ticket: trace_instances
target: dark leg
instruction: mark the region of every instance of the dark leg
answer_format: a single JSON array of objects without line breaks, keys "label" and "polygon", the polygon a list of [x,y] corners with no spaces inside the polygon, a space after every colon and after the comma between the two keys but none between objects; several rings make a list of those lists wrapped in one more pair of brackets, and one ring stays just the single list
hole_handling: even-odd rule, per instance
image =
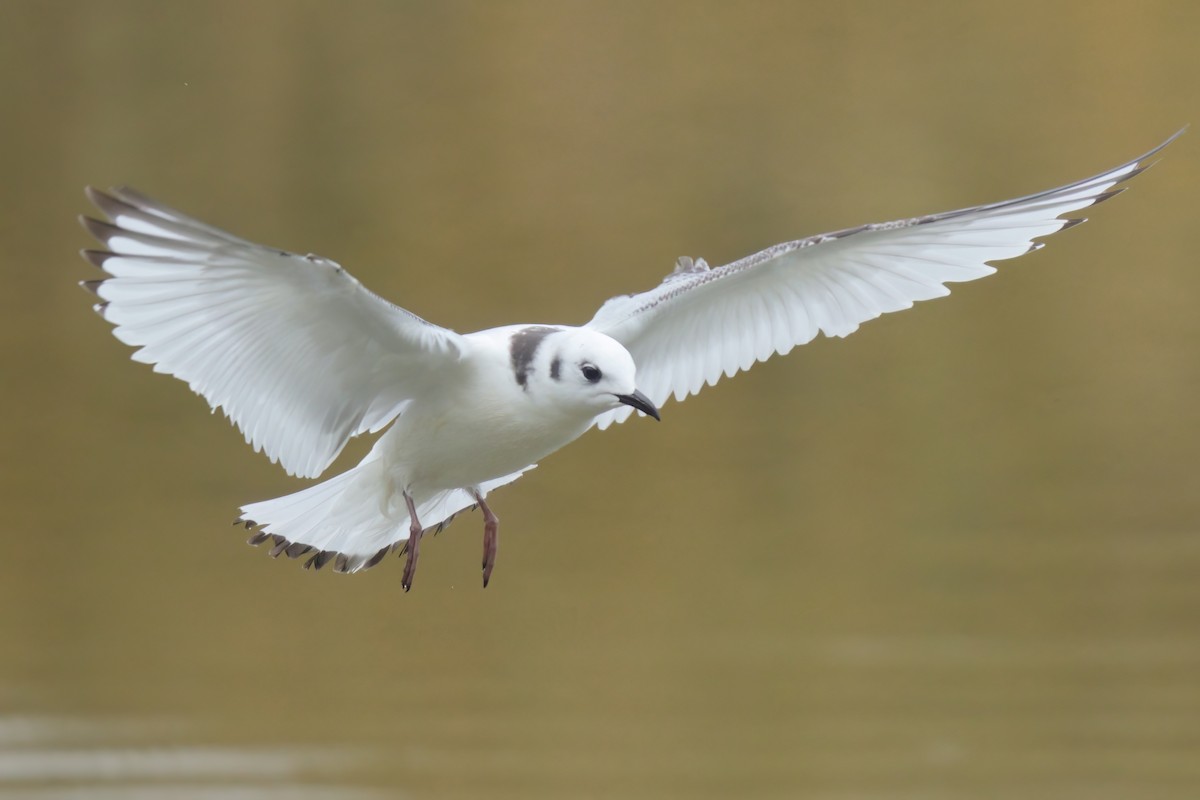
[{"label": "dark leg", "polygon": [[414,501],[406,490],[403,494],[410,516],[410,534],[407,544],[407,557],[402,580],[402,586],[405,592],[411,590],[417,560],[419,553],[419,544],[423,531],[422,527],[418,519]]},{"label": "dark leg", "polygon": [[483,513],[485,522],[483,546],[483,587],[487,587],[495,564],[498,542],[498,519],[479,492],[473,491],[474,497]]}]

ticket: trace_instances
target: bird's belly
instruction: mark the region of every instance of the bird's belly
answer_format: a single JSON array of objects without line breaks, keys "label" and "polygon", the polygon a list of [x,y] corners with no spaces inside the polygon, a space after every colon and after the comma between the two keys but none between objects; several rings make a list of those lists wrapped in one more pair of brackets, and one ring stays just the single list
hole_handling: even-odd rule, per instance
[{"label": "bird's belly", "polygon": [[504,413],[493,413],[488,408],[458,409],[415,408],[409,407],[378,445],[385,447],[384,455],[398,484],[420,493],[445,489],[469,487],[519,471],[558,449],[584,433],[592,420],[572,420],[520,419]]}]

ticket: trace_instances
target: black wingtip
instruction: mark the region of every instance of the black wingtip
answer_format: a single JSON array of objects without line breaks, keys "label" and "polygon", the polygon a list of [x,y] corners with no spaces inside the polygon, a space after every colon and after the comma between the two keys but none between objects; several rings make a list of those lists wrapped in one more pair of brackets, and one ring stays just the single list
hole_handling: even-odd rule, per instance
[{"label": "black wingtip", "polygon": [[105,279],[99,279],[95,280],[86,280],[78,282],[81,287],[99,297],[99,289],[102,284],[105,283]]},{"label": "black wingtip", "polygon": [[89,185],[84,188],[85,197],[96,207],[103,210],[107,202],[110,202],[114,199],[109,195],[93,186]]},{"label": "black wingtip", "polygon": [[107,244],[109,239],[120,232],[120,228],[108,223],[83,215],[79,217],[80,223],[89,234],[102,243]]},{"label": "black wingtip", "polygon": [[102,270],[105,269],[104,265],[107,260],[115,255],[108,251],[89,249],[83,249],[79,251],[82,258],[92,265]]},{"label": "black wingtip", "polygon": [[1096,205],[1113,198],[1126,191],[1128,187],[1121,187],[1111,189],[1100,194],[1095,197],[1092,202],[1092,205]]},{"label": "black wingtip", "polygon": [[116,201],[142,211],[166,210],[163,205],[148,195],[130,186],[123,184],[109,188],[109,192]]},{"label": "black wingtip", "polygon": [[1159,146],[1156,150],[1161,150],[1179,138],[1190,129],[1190,123],[1186,123]]},{"label": "black wingtip", "polygon": [[1147,170],[1159,161],[1153,158],[1190,129],[1190,123],[1185,125],[1156,147],[1131,162],[1135,167],[1130,173],[1122,177],[1120,181],[1127,181]]}]

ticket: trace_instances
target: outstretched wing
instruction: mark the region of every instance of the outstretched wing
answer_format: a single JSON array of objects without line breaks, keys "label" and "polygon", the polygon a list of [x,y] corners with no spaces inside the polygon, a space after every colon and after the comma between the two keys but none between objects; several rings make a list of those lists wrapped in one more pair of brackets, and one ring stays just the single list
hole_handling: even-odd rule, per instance
[{"label": "outstretched wing", "polygon": [[185,381],[215,409],[220,408],[240,428],[249,443],[293,474],[309,477],[322,473],[353,435],[380,429],[396,416],[409,400],[429,387],[439,367],[456,360],[461,352],[460,335],[429,323],[369,292],[337,264],[317,256],[301,256],[251,243],[186,216],[126,187],[104,193],[88,188],[87,196],[112,222],[81,218],[84,227],[109,250],[83,252],[84,257],[111,277],[82,283],[102,299],[96,308],[114,327],[114,336],[137,349],[132,358]]},{"label": "outstretched wing", "polygon": [[[674,272],[649,292],[609,299],[586,326],[617,338],[632,354],[636,364],[639,388],[659,407],[672,395],[679,401],[718,380],[812,340],[819,333],[842,338],[881,314],[911,307],[914,302],[949,294],[946,283],[973,280],[995,272],[987,263],[1019,256],[1043,246],[1033,240],[1085,221],[1060,217],[1114,196],[1124,189],[1112,189],[1147,168],[1147,160],[1180,135],[1181,131],[1153,150],[1130,162],[1088,179],[1022,198],[911,219],[867,225],[780,244],[714,270],[702,261],[681,257]],[[633,409],[623,406],[596,419],[601,428],[628,418]]]}]

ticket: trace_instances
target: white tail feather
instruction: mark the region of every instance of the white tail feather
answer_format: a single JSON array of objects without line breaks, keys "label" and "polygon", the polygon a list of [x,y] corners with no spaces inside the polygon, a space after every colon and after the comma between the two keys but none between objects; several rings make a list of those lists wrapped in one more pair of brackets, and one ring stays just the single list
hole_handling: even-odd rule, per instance
[{"label": "white tail feather", "polygon": [[[292,494],[243,506],[241,519],[261,526],[261,533],[283,538],[290,543],[309,546],[314,551],[340,554],[346,558],[339,562],[338,571],[353,572],[360,570],[381,551],[409,538],[410,521],[402,494],[392,483],[381,461],[372,453],[355,467],[330,479]],[[477,501],[467,489],[450,489],[417,499],[417,516],[425,530],[436,527]],[[511,482],[536,465],[531,465],[522,470],[481,484],[478,489],[483,496],[493,489]]]}]

